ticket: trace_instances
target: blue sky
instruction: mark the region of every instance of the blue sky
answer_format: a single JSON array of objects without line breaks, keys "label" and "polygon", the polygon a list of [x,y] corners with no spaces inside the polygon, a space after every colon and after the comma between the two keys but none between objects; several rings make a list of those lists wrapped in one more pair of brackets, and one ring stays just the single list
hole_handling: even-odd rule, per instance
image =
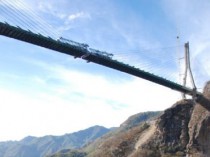
[{"label": "blue sky", "polygon": [[[155,84],[120,72],[78,59],[69,56],[15,40],[0,36],[0,50],[1,54],[0,61],[0,93],[2,97],[0,101],[0,121],[1,125],[0,140],[18,140],[28,135],[41,136],[51,134],[56,136],[86,128],[93,125],[102,125],[107,127],[118,126],[128,117],[133,114],[146,111],[164,110],[180,99],[180,94],[164,87]],[[88,43],[90,47],[113,53],[115,59],[131,64],[178,82],[179,78],[178,59],[183,54],[183,47],[177,46],[189,41],[190,45],[192,66],[197,86],[201,87],[209,79],[210,71],[210,65],[208,61],[210,45],[209,46],[210,37],[209,28],[210,2],[206,0],[199,2],[195,0],[134,0],[130,1],[110,0],[62,0],[58,1],[54,0],[24,0],[12,1],[6,0],[0,3],[0,20],[29,29],[37,33],[47,34],[54,38],[62,36],[81,43]],[[19,16],[15,20],[13,6],[27,17],[15,14]],[[5,4],[9,4],[10,10],[5,8]],[[180,42],[175,38],[180,35]],[[21,23],[19,19],[26,21]],[[28,26],[29,22],[33,27]]]}]

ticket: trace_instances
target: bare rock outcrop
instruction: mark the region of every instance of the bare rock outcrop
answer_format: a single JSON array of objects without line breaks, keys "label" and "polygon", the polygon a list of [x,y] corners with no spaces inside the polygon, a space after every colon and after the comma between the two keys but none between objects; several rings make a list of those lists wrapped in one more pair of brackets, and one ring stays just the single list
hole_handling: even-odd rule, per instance
[{"label": "bare rock outcrop", "polygon": [[189,133],[190,137],[188,146],[188,151],[189,157],[209,157],[210,155],[210,102],[210,81],[208,82],[207,82],[204,88],[203,95],[197,100],[198,102],[195,107],[193,111],[191,119],[188,126],[189,128]]},{"label": "bare rock outcrop", "polygon": [[136,156],[147,157],[191,157],[210,157],[210,81],[206,83],[204,88],[203,93],[197,100],[197,103],[191,100],[183,100],[178,102],[170,108],[164,111],[164,113],[157,119],[156,124],[156,130],[153,136],[143,145],[136,151],[132,157],[138,157]]},{"label": "bare rock outcrop", "polygon": [[189,141],[188,126],[188,124],[190,120],[193,109],[193,104],[192,100],[182,100],[173,105],[172,107],[164,111],[164,112],[157,120],[155,126],[156,124],[156,130],[152,137],[143,145],[138,150],[133,157],[141,156],[142,157],[147,157],[154,156],[152,157],[171,156],[182,156],[186,155],[186,147]]}]

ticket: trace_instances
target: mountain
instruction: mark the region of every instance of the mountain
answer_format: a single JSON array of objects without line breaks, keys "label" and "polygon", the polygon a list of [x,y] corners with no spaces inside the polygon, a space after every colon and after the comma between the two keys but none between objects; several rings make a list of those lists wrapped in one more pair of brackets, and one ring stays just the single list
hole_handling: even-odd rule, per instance
[{"label": "mountain", "polygon": [[186,157],[210,157],[210,80],[205,86],[202,95],[198,96],[195,100],[187,99],[180,100],[169,108],[162,112],[160,116],[156,116],[155,118],[149,118],[143,122],[139,122],[135,123],[135,120],[138,119],[138,115],[134,115],[121,125],[121,127],[115,130],[108,133],[107,134],[79,150],[71,150],[63,152],[59,152],[50,157]]},{"label": "mountain", "polygon": [[143,122],[150,121],[153,119],[154,119],[159,116],[162,112],[160,111],[154,111],[156,112],[149,111],[151,112],[146,112],[138,113],[129,117],[126,121],[121,124],[119,129],[124,130],[126,130],[134,127],[137,126]]},{"label": "mountain", "polygon": [[58,152],[51,156],[49,157],[83,157],[88,155],[89,156],[94,156],[105,157],[108,155],[101,152],[106,152],[106,149],[113,144],[115,144],[119,142],[120,141],[124,140],[125,137],[126,139],[126,141],[130,133],[127,133],[131,130],[134,132],[140,130],[135,129],[136,127],[143,130],[148,127],[147,122],[150,121],[151,121],[160,115],[163,112],[156,111],[158,112],[145,112],[136,114],[130,117],[124,122],[121,124],[119,128],[114,128],[113,130],[99,138],[94,141],[88,145],[81,149],[77,150],[67,150]]},{"label": "mountain", "polygon": [[36,137],[29,136],[25,138],[20,141],[0,142],[0,157],[43,157],[47,155],[51,154],[63,149],[66,150],[80,148],[85,145],[100,137],[110,131],[110,130],[104,127],[100,126],[93,126],[93,127],[73,133],[69,134],[66,134],[62,136],[46,136],[38,138]]}]

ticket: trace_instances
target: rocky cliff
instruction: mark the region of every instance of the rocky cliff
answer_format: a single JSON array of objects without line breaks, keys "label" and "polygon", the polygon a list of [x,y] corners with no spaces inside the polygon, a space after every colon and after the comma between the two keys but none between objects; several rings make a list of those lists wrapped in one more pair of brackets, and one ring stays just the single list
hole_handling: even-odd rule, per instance
[{"label": "rocky cliff", "polygon": [[[190,121],[194,106],[193,101],[191,100],[182,100],[173,105],[172,107],[164,111],[164,113],[156,120],[154,125],[155,129],[149,139],[140,145],[134,152],[132,156],[133,157],[141,156],[144,157],[165,157],[186,156],[186,150],[189,140],[189,130],[188,125]],[[140,137],[139,141],[143,140]]]},{"label": "rocky cliff", "polygon": [[[189,100],[182,100],[173,105],[172,107],[164,111],[164,113],[156,120],[155,125],[156,128],[152,136],[150,136],[150,139],[136,149],[131,156],[134,157],[140,156],[143,157],[181,157],[185,156],[190,157],[209,157],[210,155],[210,94],[210,81],[206,83],[203,91],[203,95],[198,97],[197,101]],[[141,142],[142,138],[139,139]],[[151,128],[152,126],[148,127]]]},{"label": "rocky cliff", "polygon": [[189,142],[187,146],[188,150],[189,157],[209,157],[210,155],[210,81],[208,82],[207,82],[205,87],[204,88],[203,92],[203,96],[199,97],[193,111],[190,121],[188,125],[189,129]]}]

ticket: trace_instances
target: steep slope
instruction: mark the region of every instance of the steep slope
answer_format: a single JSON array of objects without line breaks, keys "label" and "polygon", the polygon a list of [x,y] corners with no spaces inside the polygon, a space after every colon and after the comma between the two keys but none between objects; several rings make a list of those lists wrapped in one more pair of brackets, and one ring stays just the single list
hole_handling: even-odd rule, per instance
[{"label": "steep slope", "polygon": [[[155,125],[156,129],[151,137],[141,145],[132,153],[132,157],[142,156],[143,157],[151,157],[149,156],[158,157],[169,157],[182,156],[186,155],[186,147],[188,143],[189,139],[188,128],[188,124],[190,120],[194,105],[193,106],[193,101],[189,100],[184,100],[178,102],[170,108],[164,111],[164,112],[156,121],[154,125]],[[142,139],[143,138],[139,139],[141,141]]]},{"label": "steep slope", "polygon": [[79,148],[89,143],[99,137],[103,135],[109,131],[110,130],[101,126],[95,126],[84,130],[70,134],[68,134],[61,136],[46,136],[39,138],[29,136],[20,141],[12,142],[0,142],[0,157],[43,157],[50,154],[54,153],[60,150],[65,149]]},{"label": "steep slope", "polygon": [[198,102],[195,107],[192,114],[192,117],[189,123],[189,132],[190,138],[188,146],[188,151],[189,157],[209,157],[210,155],[210,81],[208,81],[205,86],[203,92],[203,96],[198,98],[197,102]]}]

